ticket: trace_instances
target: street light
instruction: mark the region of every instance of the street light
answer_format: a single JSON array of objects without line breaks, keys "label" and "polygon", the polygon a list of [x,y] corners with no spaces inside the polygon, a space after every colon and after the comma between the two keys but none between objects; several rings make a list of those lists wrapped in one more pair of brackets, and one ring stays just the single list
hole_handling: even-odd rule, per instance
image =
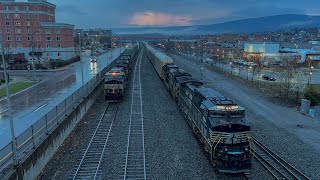
[{"label": "street light", "polygon": [[4,52],[4,48],[3,46],[2,35],[0,31],[0,42],[2,53],[2,61],[4,70],[6,94],[7,100],[8,108],[10,123],[11,136],[12,146],[13,158],[14,166],[17,166],[19,162],[18,160],[17,151],[16,141],[15,136],[13,120],[12,110],[11,103],[9,87],[8,83],[9,83],[8,75],[6,67],[6,65],[4,57],[5,53]]},{"label": "street light", "polygon": [[82,87],[84,84],[84,74],[83,70],[82,55],[82,51],[81,36],[81,31],[82,33],[81,29],[79,33],[78,32],[79,38],[79,55],[81,67],[81,75]]}]

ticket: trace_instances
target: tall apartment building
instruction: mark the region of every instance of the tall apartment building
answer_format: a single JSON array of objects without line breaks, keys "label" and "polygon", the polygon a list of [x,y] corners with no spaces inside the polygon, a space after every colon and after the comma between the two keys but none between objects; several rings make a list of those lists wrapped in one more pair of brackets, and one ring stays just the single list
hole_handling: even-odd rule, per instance
[{"label": "tall apartment building", "polygon": [[2,42],[5,50],[5,54],[14,54],[24,53],[26,60],[32,60],[32,55],[36,54],[39,59],[43,61],[47,61],[51,59],[61,59],[66,60],[75,56],[75,52],[73,34],[74,25],[62,23],[56,23],[55,18],[55,13],[56,5],[50,3],[45,0],[29,0],[26,2],[17,2],[14,0],[0,0],[0,29],[2,37]]}]

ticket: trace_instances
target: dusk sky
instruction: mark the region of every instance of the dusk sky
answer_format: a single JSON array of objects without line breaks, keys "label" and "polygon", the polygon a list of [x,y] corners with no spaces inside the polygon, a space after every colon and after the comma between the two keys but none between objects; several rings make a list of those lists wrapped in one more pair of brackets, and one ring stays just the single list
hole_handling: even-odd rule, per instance
[{"label": "dusk sky", "polygon": [[89,0],[49,0],[49,2],[56,4],[57,8],[56,12],[57,22],[62,22],[74,24],[78,28],[88,28],[103,27],[107,28],[148,26],[152,25],[159,26],[184,25],[211,24],[233,20],[273,15],[288,14],[297,14],[320,15],[320,4],[319,0]]}]

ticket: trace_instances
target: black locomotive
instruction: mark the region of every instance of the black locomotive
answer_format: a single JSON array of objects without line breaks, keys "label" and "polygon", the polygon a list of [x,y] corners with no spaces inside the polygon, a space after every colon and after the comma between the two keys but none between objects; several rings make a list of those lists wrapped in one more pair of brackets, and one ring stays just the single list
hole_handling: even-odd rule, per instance
[{"label": "black locomotive", "polygon": [[[183,115],[199,139],[203,144],[206,151],[211,154],[212,165],[220,172],[225,173],[250,173],[251,169],[251,158],[252,158],[250,142],[251,142],[250,131],[250,126],[246,125],[245,120],[245,112],[244,108],[238,105],[233,101],[217,92],[211,88],[204,87],[202,82],[195,79],[188,73],[184,71],[172,62],[163,64],[161,73],[158,72],[159,76],[163,81],[167,89],[178,105]],[[159,53],[146,44],[148,58],[155,64],[156,58],[152,53]]]}]

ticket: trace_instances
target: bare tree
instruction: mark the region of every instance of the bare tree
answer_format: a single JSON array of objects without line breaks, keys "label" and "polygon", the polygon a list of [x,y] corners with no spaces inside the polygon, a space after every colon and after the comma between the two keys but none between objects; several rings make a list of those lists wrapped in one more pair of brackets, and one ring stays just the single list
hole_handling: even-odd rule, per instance
[{"label": "bare tree", "polygon": [[42,47],[41,49],[41,44],[36,44],[38,45],[35,45],[34,51],[34,55],[37,59],[38,60],[38,64],[42,63],[40,62],[41,60],[42,54],[43,56],[43,51],[44,51]]},{"label": "bare tree", "polygon": [[253,82],[254,81],[254,77],[258,74],[260,74],[261,68],[259,65],[254,65],[256,66],[251,66],[251,69],[250,67],[252,74],[251,81]]},{"label": "bare tree", "polygon": [[304,94],[306,90],[307,85],[306,80],[305,82],[306,77],[303,72],[298,72],[294,74],[293,82],[292,83],[291,88],[295,93],[296,91],[296,100],[298,103],[299,99],[299,96]]},{"label": "bare tree", "polygon": [[284,81],[283,87],[282,87],[285,93],[285,95],[288,99],[289,95],[289,92],[293,76],[295,74],[297,65],[297,60],[296,58],[292,58],[292,56],[283,55],[282,57],[281,55],[282,69],[282,73],[281,73],[284,79],[283,79]]},{"label": "bare tree", "polygon": [[244,70],[243,66],[238,64],[237,66],[238,68],[238,75],[241,79],[241,74],[242,70]]}]

